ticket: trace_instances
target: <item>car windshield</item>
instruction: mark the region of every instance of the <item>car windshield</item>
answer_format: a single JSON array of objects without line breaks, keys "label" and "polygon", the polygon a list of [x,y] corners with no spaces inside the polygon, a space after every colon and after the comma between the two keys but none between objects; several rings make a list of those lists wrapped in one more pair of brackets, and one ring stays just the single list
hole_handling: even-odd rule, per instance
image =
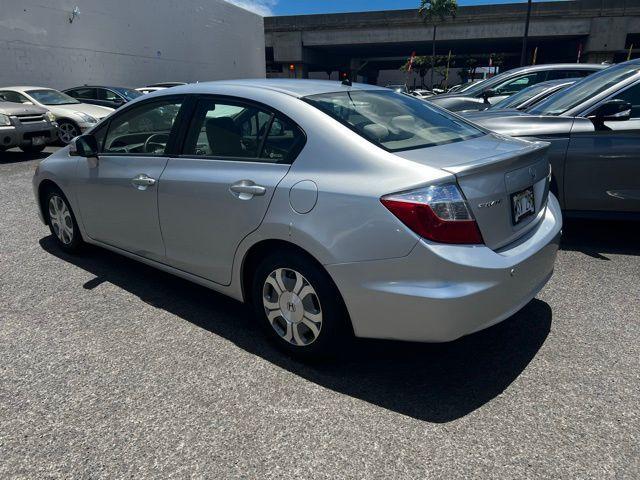
[{"label": "car windshield", "polygon": [[636,75],[640,72],[640,62],[636,61],[632,61],[610,67],[595,73],[578,82],[567,89],[553,95],[528,111],[528,113],[539,115],[549,115],[556,116],[561,115],[614,86],[618,83]]},{"label": "car windshield", "polygon": [[132,100],[139,97],[143,95],[141,92],[132,89],[124,88],[114,88],[115,91],[122,95],[128,100]]},{"label": "car windshield", "polygon": [[453,116],[417,98],[389,91],[378,91],[374,90],[329,93],[305,97],[309,103],[347,126],[371,142],[389,151],[399,151],[451,143],[481,136],[484,132],[463,120]]},{"label": "car windshield", "polygon": [[32,90],[25,92],[32,97],[38,102],[45,105],[55,105],[76,104],[81,103],[73,98],[63,93],[59,92],[55,90],[45,89],[40,90]]}]

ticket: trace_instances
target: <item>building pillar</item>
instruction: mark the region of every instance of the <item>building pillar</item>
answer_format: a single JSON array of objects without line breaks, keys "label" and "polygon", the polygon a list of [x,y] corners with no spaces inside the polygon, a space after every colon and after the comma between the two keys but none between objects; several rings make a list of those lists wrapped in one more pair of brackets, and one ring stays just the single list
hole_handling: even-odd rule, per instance
[{"label": "building pillar", "polygon": [[606,61],[612,62],[616,53],[625,49],[628,27],[628,20],[624,17],[598,17],[592,19],[589,37],[588,37],[582,57],[581,62],[586,63],[600,63]]}]

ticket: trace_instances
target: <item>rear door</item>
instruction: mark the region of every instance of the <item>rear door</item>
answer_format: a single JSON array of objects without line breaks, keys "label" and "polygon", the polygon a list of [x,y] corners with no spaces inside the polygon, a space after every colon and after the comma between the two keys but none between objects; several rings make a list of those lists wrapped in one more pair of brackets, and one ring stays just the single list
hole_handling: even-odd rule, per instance
[{"label": "rear door", "polygon": [[607,99],[622,99],[632,104],[631,119],[626,121],[607,122],[604,127],[587,132],[577,132],[572,134],[567,155],[565,170],[565,201],[567,210],[615,212],[640,212],[640,82]]},{"label": "rear door", "polygon": [[183,101],[182,97],[164,97],[156,100],[144,102],[114,115],[107,126],[96,133],[101,149],[97,159],[80,158],[78,165],[78,181],[76,190],[82,221],[89,236],[101,242],[153,260],[162,261],[165,253],[159,224],[157,196],[159,179],[168,161],[168,152],[175,138],[180,109]]},{"label": "rear door", "polygon": [[289,170],[291,163],[304,144],[304,134],[292,121],[267,107],[232,98],[207,96],[197,99],[180,157],[170,158],[159,183],[159,212],[166,252],[166,262],[174,267],[221,284],[229,284],[235,252],[240,242],[262,222],[276,187]]}]

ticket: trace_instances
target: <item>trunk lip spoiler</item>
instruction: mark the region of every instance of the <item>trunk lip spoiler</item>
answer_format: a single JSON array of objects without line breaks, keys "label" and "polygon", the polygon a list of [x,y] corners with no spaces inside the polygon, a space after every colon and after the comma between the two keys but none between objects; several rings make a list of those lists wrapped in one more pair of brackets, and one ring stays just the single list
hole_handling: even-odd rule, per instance
[{"label": "trunk lip spoiler", "polygon": [[[441,167],[442,170],[459,177],[476,174],[483,171],[491,170],[495,168],[505,169],[504,161],[512,160],[512,163],[516,163],[526,156],[531,157],[546,154],[551,144],[543,141],[533,141],[528,145],[524,145],[521,150],[508,152],[474,160],[463,164],[444,167]],[[505,174],[510,171],[505,170]]]}]

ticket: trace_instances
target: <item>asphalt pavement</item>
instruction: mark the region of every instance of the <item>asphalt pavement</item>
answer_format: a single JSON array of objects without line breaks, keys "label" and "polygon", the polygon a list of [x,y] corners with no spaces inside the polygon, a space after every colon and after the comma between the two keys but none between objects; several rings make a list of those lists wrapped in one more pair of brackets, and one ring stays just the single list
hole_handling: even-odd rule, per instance
[{"label": "asphalt pavement", "polygon": [[47,228],[38,221],[31,189],[31,176],[37,160],[20,153],[0,152],[0,478],[413,478],[552,478],[635,479],[640,477],[640,228],[630,223],[568,222],[554,277],[534,301],[510,319],[486,331],[441,346],[358,340],[336,361],[307,365],[288,358],[264,341],[245,306],[218,294],[101,249],[89,248],[79,256],[69,256],[57,250]]}]

